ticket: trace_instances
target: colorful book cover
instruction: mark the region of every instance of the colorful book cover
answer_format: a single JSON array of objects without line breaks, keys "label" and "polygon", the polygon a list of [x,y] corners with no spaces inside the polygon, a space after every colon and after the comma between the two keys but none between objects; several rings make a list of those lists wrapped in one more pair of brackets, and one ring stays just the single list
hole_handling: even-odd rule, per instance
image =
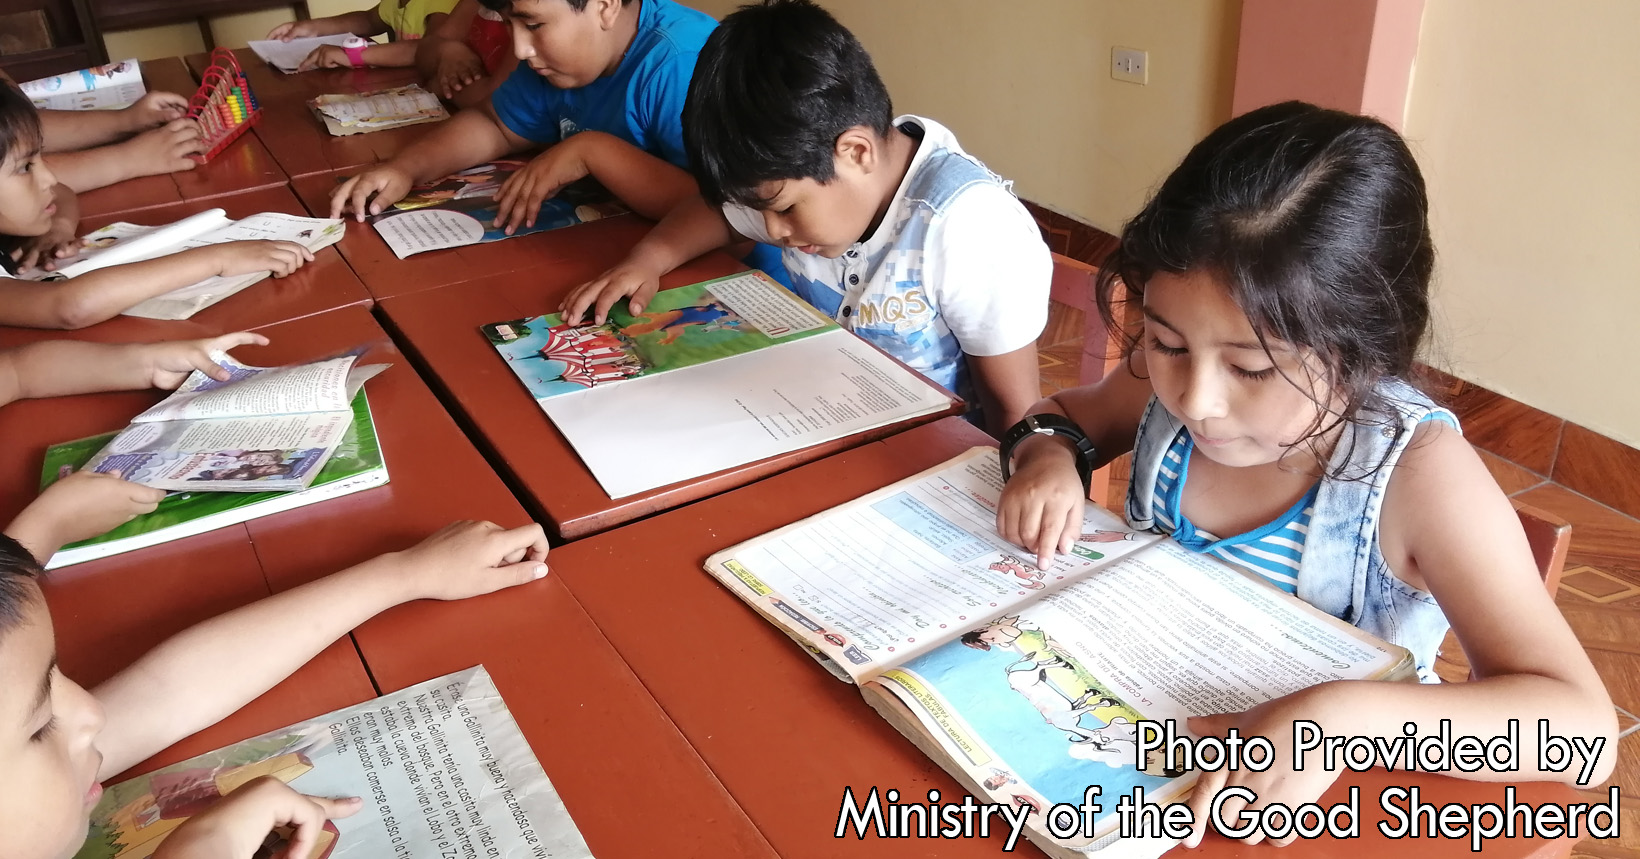
[{"label": "colorful book cover", "polygon": [[[47,568],[56,568],[173,540],[387,483],[387,473],[367,398],[362,391],[352,400],[353,420],[341,442],[308,489],[300,491],[240,492],[172,492],[165,497],[155,511],[138,517],[98,537],[65,546],[51,560]],[[55,445],[47,450],[42,475],[42,489],[84,465],[118,434],[110,433]],[[223,451],[224,458],[247,462],[282,451]]]},{"label": "colorful book cover", "polygon": [[[107,788],[92,813],[88,837],[75,859],[137,859],[151,855],[171,832],[240,786],[269,775],[310,796],[359,796],[365,801],[357,814],[328,823],[318,850],[305,859],[440,859],[444,857],[543,856],[582,859],[591,853],[484,668],[477,666],[217,750]],[[263,847],[284,850],[278,840]]]},{"label": "colorful book cover", "polygon": [[604,325],[566,325],[558,314],[501,322],[480,328],[536,400],[731,357],[836,329],[835,324],[761,272],[753,271],[659,292],[639,314],[628,313],[624,302],[618,302]]},{"label": "colorful book cover", "polygon": [[511,236],[493,224],[499,212],[495,198],[504,182],[527,162],[519,160],[503,160],[480,165],[436,181],[414,187],[404,198],[368,220],[400,259],[422,252],[492,242],[566,227],[627,212],[625,208],[602,187],[589,179],[566,186],[555,196],[543,202],[534,225],[518,227]]}]

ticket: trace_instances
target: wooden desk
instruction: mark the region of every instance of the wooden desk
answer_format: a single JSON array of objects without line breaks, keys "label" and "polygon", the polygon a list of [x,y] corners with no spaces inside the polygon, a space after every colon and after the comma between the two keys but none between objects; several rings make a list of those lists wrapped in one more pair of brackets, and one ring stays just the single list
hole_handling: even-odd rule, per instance
[{"label": "wooden desk", "polygon": [[[320,250],[313,261],[289,277],[277,279],[270,277],[195,314],[189,320],[160,320],[120,316],[75,332],[45,331],[0,326],[0,347],[65,336],[101,342],[137,342],[208,337],[243,329],[256,329],[346,306],[370,306],[373,300],[334,247]],[[302,213],[302,209],[287,187],[280,186],[202,200],[183,201],[133,212],[82,219],[82,234],[117,221],[148,225],[166,224],[212,208],[222,208],[231,219],[267,212]]]},{"label": "wooden desk", "polygon": [[[550,269],[552,282],[568,280],[571,286],[594,277],[616,263],[653,227],[653,223],[634,215],[626,214],[560,229],[489,243],[423,253],[401,261],[370,224],[351,221],[338,249],[377,300],[492,276],[534,269]],[[297,177],[291,186],[311,215],[329,218],[331,192],[340,181],[358,171],[347,170]],[[667,281],[667,285],[679,285],[746,269],[725,254],[712,254],[690,265],[690,271],[712,271],[693,280]],[[546,312],[545,304],[531,313]],[[542,273],[532,271],[531,281]]]},{"label": "wooden desk", "polygon": [[[920,802],[929,788],[959,800],[966,792],[869,708],[853,686],[837,681],[780,632],[708,576],[701,568],[709,554],[853,499],[937,464],[990,439],[954,417],[825,459],[744,488],[554,550],[554,570],[782,857],[901,856],[912,850],[955,856],[994,855],[998,844],[977,841],[832,840],[843,789],[896,788]],[[1172,855],[1312,857],[1378,855],[1467,856],[1469,842],[1420,839],[1388,843],[1376,830],[1378,789],[1405,778],[1400,774],[1347,775],[1363,787],[1361,840],[1302,842],[1281,850],[1263,845],[1251,849],[1213,835],[1198,854],[1176,849]],[[1426,802],[1502,802],[1503,786],[1417,775]],[[1494,856],[1566,855],[1573,843],[1519,840],[1488,845]],[[1522,802],[1575,802],[1573,791],[1557,785],[1521,785]],[[1341,802],[1347,785],[1337,785],[1322,802]]]},{"label": "wooden desk", "polygon": [[[333,138],[307,105],[309,99],[325,94],[365,92],[415,83],[420,79],[414,68],[326,69],[288,75],[270,67],[246,48],[234,51],[261,107],[262,117],[254,133],[284,171],[292,177],[318,172],[358,168],[389,158],[435,126],[429,124]],[[202,53],[186,56],[185,63],[197,78],[209,65],[209,54]]]},{"label": "wooden desk", "polygon": [[595,856],[774,856],[772,848],[558,579],[551,577],[485,597],[450,603],[414,603],[399,607],[362,626],[355,634],[366,662],[383,691],[392,691],[476,664],[485,665]]},{"label": "wooden desk", "polygon": [[[624,498],[612,500],[478,330],[479,325],[551,312],[568,290],[610,266],[626,252],[620,238],[635,240],[636,231],[614,219],[485,246],[498,248],[548,236],[562,248],[542,257],[530,272],[495,275],[461,284],[385,299],[379,306],[397,341],[417,360],[446,403],[459,414],[475,441],[486,447],[535,517],[564,540],[577,539],[656,512],[685,504],[939,417],[932,414]],[[723,253],[712,253],[663,277],[662,288],[681,286],[742,270],[743,266]]]}]

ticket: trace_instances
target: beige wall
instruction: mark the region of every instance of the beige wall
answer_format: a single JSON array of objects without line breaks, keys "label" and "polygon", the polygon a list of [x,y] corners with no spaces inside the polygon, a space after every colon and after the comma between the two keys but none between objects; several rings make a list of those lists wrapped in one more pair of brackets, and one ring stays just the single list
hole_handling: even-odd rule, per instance
[{"label": "beige wall", "polygon": [[[965,147],[1015,184],[1020,195],[1115,233],[1194,142],[1228,116],[1241,0],[819,0],[862,40],[886,81],[898,111],[926,115],[951,127]],[[1114,45],[1144,49],[1150,53],[1150,83],[1144,87],[1116,81],[1109,76],[1110,51]],[[739,0],[696,0],[690,4],[719,17],[739,6]]]},{"label": "beige wall", "polygon": [[[204,50],[204,41],[196,23],[191,22],[134,30],[104,33],[104,42],[110,59],[116,60],[134,57],[143,60],[196,53]],[[220,17],[212,20],[213,33],[219,46],[243,47],[248,40],[262,39],[276,25],[295,18],[292,10],[272,9]],[[309,7],[312,17],[322,17],[370,7],[368,0],[310,0]]]},{"label": "beige wall", "polygon": [[1630,0],[1428,0],[1405,128],[1430,182],[1438,263],[1438,340],[1433,358],[1454,374],[1636,447],[1640,444],[1640,113],[1640,4]]}]

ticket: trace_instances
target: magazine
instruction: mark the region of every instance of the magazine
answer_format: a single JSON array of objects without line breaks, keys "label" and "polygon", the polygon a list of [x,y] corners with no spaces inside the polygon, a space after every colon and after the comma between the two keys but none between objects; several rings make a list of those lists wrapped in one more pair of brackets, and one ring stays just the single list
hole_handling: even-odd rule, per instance
[{"label": "magazine", "polygon": [[526,163],[513,159],[486,163],[430,183],[415,186],[403,199],[369,220],[400,260],[418,253],[497,241],[575,225],[628,211],[590,178],[566,186],[554,197],[543,202],[534,226],[521,226],[510,236],[493,224],[498,213],[495,197],[505,180]]},{"label": "magazine", "polygon": [[317,113],[332,136],[343,136],[449,119],[449,114],[436,96],[415,84],[383,90],[353,94],[323,94],[309,102],[310,107]]},{"label": "magazine", "polygon": [[195,370],[171,396],[139,415],[83,466],[95,472],[118,474],[132,482],[165,490],[195,492],[262,492],[306,489],[313,484],[356,420],[351,404],[365,383],[389,365],[361,365],[356,354],[275,369],[243,365],[224,354],[213,357],[233,375],[232,381],[220,382]]},{"label": "magazine", "polygon": [[[1043,570],[993,528],[1003,483],[996,448],[982,447],[870,495],[714,555],[705,564],[711,574],[841,677],[859,685],[868,702],[978,797],[1034,810],[1025,831],[1050,854],[1118,847],[1120,856],[1160,855],[1172,840],[1120,838],[1114,809],[1119,799],[1142,787],[1144,801],[1166,803],[1185,800],[1196,774],[1164,771],[1157,760],[1137,761],[1137,722],[1176,720],[1181,735],[1188,716],[1238,711],[1312,685],[1339,679],[1411,679],[1412,656],[1238,569],[1181,547],[1169,537],[1132,531],[1116,516],[1089,502],[1075,548]],[[1057,840],[1042,829],[1041,813],[1059,803],[1079,804],[1090,784],[1103,787],[1092,839]]]},{"label": "magazine", "polygon": [[[166,494],[155,511],[139,516],[103,535],[62,547],[44,566],[49,570],[119,554],[202,533],[386,484],[389,480],[367,398],[361,393],[352,399],[352,421],[331,456],[319,470],[309,488],[299,491],[221,492],[178,491]],[[41,490],[83,466],[112,441],[117,433],[107,434],[55,445],[47,450],[42,475]]]},{"label": "magazine", "polygon": [[107,64],[21,83],[19,87],[38,109],[64,110],[121,109],[141,99],[146,93],[138,59],[130,59]]},{"label": "magazine", "polygon": [[[485,325],[482,331],[612,498],[619,498],[951,407],[952,397],[830,320],[761,272],[753,271],[657,293],[640,314],[630,314],[620,302],[605,325],[567,326],[557,314]],[[635,451],[665,451],[661,456],[634,456]]]},{"label": "magazine", "polygon": [[[107,859],[151,855],[171,832],[230,792],[255,779],[270,775],[309,795],[362,798],[357,814],[328,822],[317,849],[307,859],[434,859],[495,856],[576,859],[592,855],[484,667],[477,666],[214,751],[107,788],[91,813],[89,834],[75,859]],[[264,850],[280,856],[287,833],[275,831]]]},{"label": "magazine", "polygon": [[[208,245],[241,240],[278,240],[296,242],[315,252],[339,241],[344,233],[345,221],[338,219],[309,218],[276,213],[264,213],[233,221],[218,207],[166,225],[146,226],[120,222],[109,224],[82,237],[80,250],[73,256],[58,261],[55,270],[29,273],[24,278],[34,280],[54,280],[70,278],[110,266],[144,261]],[[123,315],[172,320],[184,319],[270,276],[268,271],[228,277],[216,276],[146,300],[125,311]]]},{"label": "magazine", "polygon": [[269,65],[282,72],[293,73],[297,71],[301,63],[317,48],[324,45],[334,45],[344,47],[369,44],[368,40],[351,33],[338,34],[285,40],[250,40],[245,44],[253,53]]}]

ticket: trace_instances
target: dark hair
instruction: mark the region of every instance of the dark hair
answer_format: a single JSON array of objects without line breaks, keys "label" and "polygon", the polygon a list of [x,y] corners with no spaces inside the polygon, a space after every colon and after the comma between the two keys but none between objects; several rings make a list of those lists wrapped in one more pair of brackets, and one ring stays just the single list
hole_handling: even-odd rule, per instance
[{"label": "dark hair", "polygon": [[25,582],[43,574],[39,564],[30,552],[13,538],[0,533],[0,637],[22,621],[24,608],[37,596],[32,589]]},{"label": "dark hair", "polygon": [[38,112],[28,97],[12,84],[6,83],[0,87],[0,155],[9,156],[19,153],[28,154],[40,149],[43,142],[43,133]]},{"label": "dark hair", "polygon": [[[479,0],[481,5],[493,11],[504,13],[508,12],[513,4],[513,0]],[[590,0],[563,0],[577,13],[584,11]],[[622,0],[622,5],[629,5],[633,0]]]},{"label": "dark hair", "polygon": [[715,206],[730,201],[755,207],[767,203],[755,191],[763,182],[808,178],[824,183],[835,177],[835,141],[849,128],[866,127],[886,137],[893,119],[891,99],[868,54],[852,34],[811,0],[765,0],[760,4],[745,5],[723,19],[700,52],[682,115],[685,148],[703,197]]},{"label": "dark hair", "polygon": [[1146,283],[1155,274],[1204,270],[1219,277],[1263,344],[1273,338],[1314,352],[1324,364],[1324,381],[1344,402],[1336,413],[1328,403],[1300,442],[1316,438],[1342,422],[1371,423],[1377,383],[1386,376],[1409,376],[1429,319],[1428,288],[1435,262],[1427,221],[1428,203],[1422,174],[1401,136],[1379,120],[1293,101],[1257,109],[1225,123],[1192,148],[1139,214],[1125,225],[1119,245],[1107,258],[1097,281],[1097,305],[1110,330],[1121,332],[1123,356],[1131,356],[1138,346],[1138,331],[1118,322],[1117,285],[1126,286],[1129,301],[1142,303]]}]

